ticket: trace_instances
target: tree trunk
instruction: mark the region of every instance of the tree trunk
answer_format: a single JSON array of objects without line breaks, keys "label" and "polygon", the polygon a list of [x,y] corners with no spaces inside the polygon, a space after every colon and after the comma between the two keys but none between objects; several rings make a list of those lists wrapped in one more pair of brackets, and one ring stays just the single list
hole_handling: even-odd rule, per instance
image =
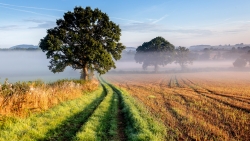
[{"label": "tree trunk", "polygon": [[88,80],[88,70],[87,65],[85,65],[82,71],[81,75],[81,79]]}]

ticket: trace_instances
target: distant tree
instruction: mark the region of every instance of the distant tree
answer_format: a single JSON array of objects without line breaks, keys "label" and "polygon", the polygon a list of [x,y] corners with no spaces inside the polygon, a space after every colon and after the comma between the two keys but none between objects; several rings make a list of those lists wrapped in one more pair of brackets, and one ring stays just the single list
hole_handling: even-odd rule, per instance
[{"label": "distant tree", "polygon": [[240,57],[241,59],[246,61],[246,64],[248,62],[250,66],[250,50],[246,53],[241,55]]},{"label": "distant tree", "polygon": [[207,48],[206,47],[203,51],[203,55],[202,53],[199,58],[201,60],[209,60],[210,59],[210,55],[211,51]]},{"label": "distant tree", "polygon": [[75,7],[73,12],[66,12],[63,18],[56,21],[57,26],[51,29],[47,29],[47,35],[40,41],[39,46],[43,52],[46,52],[47,58],[51,59],[49,69],[54,73],[58,72],[62,72],[67,66],[71,66],[74,69],[81,69],[82,73],[81,78],[87,80],[90,72],[96,71],[100,74],[104,74],[109,70],[116,67],[114,60],[120,59],[122,51],[126,47],[119,43],[121,34],[121,30],[118,25],[117,25],[111,21],[106,13],[102,13],[98,8],[93,10],[89,7],[84,8],[80,7]]},{"label": "distant tree", "polygon": [[235,68],[236,67],[241,68],[246,66],[247,62],[246,60],[242,58],[238,58],[238,60],[237,58],[233,64]]},{"label": "distant tree", "polygon": [[174,60],[175,63],[180,65],[182,70],[184,70],[187,66],[188,64],[192,64],[192,63],[194,59],[190,54],[189,49],[184,47],[179,46],[179,47],[175,49],[175,54],[174,58],[175,62]]},{"label": "distant tree", "polygon": [[169,42],[162,37],[157,37],[148,42],[145,42],[140,46],[136,49],[135,60],[138,63],[142,64],[143,69],[147,69],[148,66],[154,66],[155,68],[155,72],[157,72],[159,67],[159,65],[161,65],[163,66],[168,64],[172,62],[173,61],[172,54],[173,49],[174,51],[174,46]]}]

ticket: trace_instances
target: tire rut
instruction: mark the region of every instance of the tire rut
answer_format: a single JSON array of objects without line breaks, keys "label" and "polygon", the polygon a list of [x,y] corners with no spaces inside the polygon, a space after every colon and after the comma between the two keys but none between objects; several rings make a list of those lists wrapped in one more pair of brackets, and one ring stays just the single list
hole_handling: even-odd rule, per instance
[{"label": "tire rut", "polygon": [[[46,133],[46,138],[42,139],[39,140],[41,141],[49,141],[68,140],[72,140],[85,122],[87,122],[89,118],[98,107],[105,98],[107,94],[106,90],[104,88],[103,90],[101,100],[100,99],[96,99],[80,112],[68,118],[60,124],[57,128],[50,130]],[[87,115],[86,113],[87,111]]]},{"label": "tire rut", "polygon": [[[250,109],[242,107],[240,107],[236,105],[230,103],[223,100],[218,99],[203,93],[198,90],[194,87],[188,84],[187,83],[184,79],[183,82],[194,91],[198,94],[204,96],[208,98],[216,101],[232,108],[233,108],[244,111],[245,112],[250,113]],[[217,95],[219,94],[213,93],[211,92],[213,91],[210,91],[192,82],[191,80],[187,79],[191,84],[199,87],[205,90],[211,94]],[[232,100],[236,100],[238,101],[240,100],[234,99]]]},{"label": "tire rut", "polygon": [[103,83],[107,85],[109,86],[107,87],[110,87],[117,96],[118,94],[118,110],[117,117],[118,123],[117,121],[118,126],[117,124],[118,132],[117,130],[118,135],[118,139],[116,139],[114,140],[125,141],[127,140],[127,137],[125,133],[126,124],[125,121],[125,116],[122,110],[123,108],[121,101],[122,101],[121,98],[120,94],[117,92],[118,90],[113,88],[110,84],[106,82],[101,78],[102,82],[100,83]]}]

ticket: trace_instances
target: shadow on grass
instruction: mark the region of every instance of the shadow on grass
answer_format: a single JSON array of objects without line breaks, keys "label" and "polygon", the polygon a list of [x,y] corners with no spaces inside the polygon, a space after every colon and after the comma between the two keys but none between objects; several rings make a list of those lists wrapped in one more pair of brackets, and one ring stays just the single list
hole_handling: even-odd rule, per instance
[{"label": "shadow on grass", "polygon": [[[59,126],[54,129],[50,130],[46,133],[46,138],[39,139],[39,141],[68,141],[73,139],[73,138],[80,129],[83,124],[85,123],[105,97],[107,93],[106,94],[106,90],[104,90],[99,98],[97,98],[92,102],[85,108],[80,112],[70,117],[66,120],[62,122]],[[53,120],[52,118],[51,120]]]}]

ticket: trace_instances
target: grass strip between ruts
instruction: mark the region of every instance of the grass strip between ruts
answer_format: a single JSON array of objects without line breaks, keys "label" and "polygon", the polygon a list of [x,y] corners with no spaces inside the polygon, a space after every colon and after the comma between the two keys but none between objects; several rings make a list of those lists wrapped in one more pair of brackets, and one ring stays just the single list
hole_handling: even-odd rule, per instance
[{"label": "grass strip between ruts", "polygon": [[150,112],[145,108],[146,107],[133,97],[126,91],[125,90],[116,88],[114,85],[110,84],[107,82],[102,78],[101,77],[102,83],[107,84],[116,92],[121,99],[122,111],[125,116],[126,124],[125,133],[127,137],[127,140],[132,141],[144,141],[148,140],[153,141],[159,141],[166,140],[167,138],[167,131],[163,123],[152,116]]},{"label": "grass strip between ruts", "polygon": [[166,130],[164,124],[162,123],[158,120],[152,117],[150,113],[142,104],[134,98],[128,93],[125,90],[116,88],[116,87],[110,84],[109,84],[113,89],[113,90],[117,92],[120,97],[121,95],[123,110],[126,121],[126,127],[125,131],[127,138],[127,140],[134,141],[144,141],[148,140],[153,141],[161,141],[166,139]]},{"label": "grass strip between ruts", "polygon": [[74,140],[89,141],[106,141],[115,140],[118,138],[117,135],[117,122],[118,102],[118,98],[117,94],[113,92],[113,91],[107,84],[103,84],[103,86],[106,92],[107,92],[107,96],[105,98],[92,115],[87,122],[83,126],[80,132],[79,131],[74,139]]}]

